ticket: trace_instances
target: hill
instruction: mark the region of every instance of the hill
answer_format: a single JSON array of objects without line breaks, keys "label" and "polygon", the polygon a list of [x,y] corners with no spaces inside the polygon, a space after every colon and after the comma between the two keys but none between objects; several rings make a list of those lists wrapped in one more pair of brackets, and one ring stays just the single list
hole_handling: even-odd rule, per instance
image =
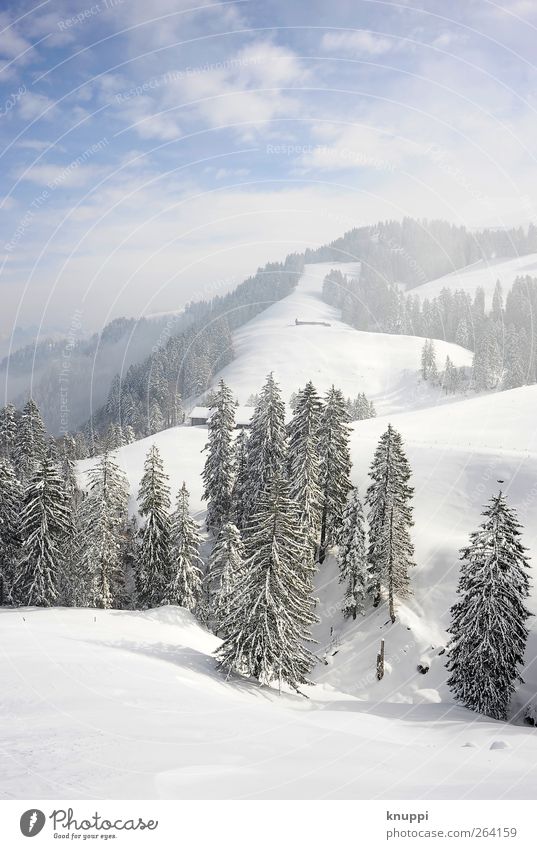
[{"label": "hill", "polygon": [[522,276],[537,276],[537,253],[527,255],[509,258],[486,260],[481,260],[459,270],[435,279],[411,289],[411,293],[419,296],[422,300],[426,298],[431,299],[438,296],[443,289],[461,290],[473,297],[478,287],[484,288],[486,304],[490,306],[496,282],[499,280],[502,286],[504,297],[516,278]]}]

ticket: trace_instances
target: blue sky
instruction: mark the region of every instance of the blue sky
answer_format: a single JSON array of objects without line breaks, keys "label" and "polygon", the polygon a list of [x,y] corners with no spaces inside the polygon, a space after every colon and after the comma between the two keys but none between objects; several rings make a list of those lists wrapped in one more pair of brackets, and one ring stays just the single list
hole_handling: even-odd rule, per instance
[{"label": "blue sky", "polygon": [[535,165],[537,71],[534,63],[537,11],[534,0],[396,3],[357,0],[202,3],[190,0],[50,0],[33,4],[0,2],[1,298],[0,334],[9,333],[13,325],[39,324],[43,332],[81,322],[89,332],[117,315],[146,315],[180,308],[185,301],[228,290],[259,265],[298,249],[328,241],[354,226],[406,215],[445,218],[470,226],[501,226],[537,220],[537,181]]}]

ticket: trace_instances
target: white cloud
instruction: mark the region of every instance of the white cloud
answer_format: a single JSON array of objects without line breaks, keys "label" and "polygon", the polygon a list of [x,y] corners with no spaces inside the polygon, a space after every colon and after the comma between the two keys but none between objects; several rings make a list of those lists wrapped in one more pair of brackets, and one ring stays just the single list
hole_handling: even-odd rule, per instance
[{"label": "white cloud", "polygon": [[54,101],[43,95],[34,93],[27,91],[21,98],[19,102],[18,109],[19,114],[22,119],[31,121],[42,116],[50,119],[54,105]]},{"label": "white cloud", "polygon": [[358,31],[332,32],[328,32],[324,34],[321,42],[321,46],[324,50],[332,52],[341,52],[373,56],[380,56],[390,51],[394,44],[394,40],[378,35],[366,30],[356,30]]}]

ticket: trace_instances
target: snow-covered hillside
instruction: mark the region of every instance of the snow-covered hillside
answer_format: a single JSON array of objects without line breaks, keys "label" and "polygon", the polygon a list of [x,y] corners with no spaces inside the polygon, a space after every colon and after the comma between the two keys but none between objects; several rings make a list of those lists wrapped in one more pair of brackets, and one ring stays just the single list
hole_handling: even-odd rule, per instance
[{"label": "snow-covered hillside", "polygon": [[[321,391],[333,382],[349,394],[366,391],[384,415],[352,425],[353,479],[363,494],[375,445],[390,420],[401,433],[413,472],[416,566],[411,577],[413,596],[398,608],[398,620],[391,625],[385,605],[354,622],[345,622],[340,612],[343,591],[333,557],[319,567],[317,590],[322,621],[316,630],[318,662],[308,700],[234,679],[226,682],[216,669],[212,653],[218,641],[181,610],[172,607],[145,613],[74,610],[0,610],[9,703],[1,721],[10,723],[9,766],[0,780],[6,793],[27,797],[176,797],[533,798],[537,790],[537,734],[526,726],[495,722],[455,706],[445,684],[445,630],[458,579],[458,550],[478,523],[482,506],[498,488],[498,478],[525,527],[524,540],[535,562],[537,551],[535,504],[537,489],[537,386],[438,404],[438,395],[425,387],[428,397],[415,394],[421,339],[360,333],[344,326],[318,296],[326,268],[308,267],[297,292],[254,319],[237,333],[237,358],[222,374],[240,400],[259,390],[267,372],[273,370],[288,395],[311,378]],[[117,457],[129,476],[133,507],[146,453],[153,442],[159,447],[174,494],[184,479],[192,494],[191,508],[202,520],[201,479],[206,428],[181,426],[121,448]],[[524,682],[513,704],[515,713],[537,690],[537,639],[530,637]],[[386,641],[387,674],[380,683],[375,678],[375,659],[381,637]],[[470,352],[446,345],[457,364],[469,363]],[[294,327],[295,319],[330,321],[331,327]],[[537,612],[535,593],[529,608]]]},{"label": "snow-covered hillside", "polygon": [[[171,799],[208,798],[534,798],[536,786],[537,734],[526,729],[489,721],[448,704],[397,704],[390,701],[389,681],[367,700],[347,696],[328,684],[307,688],[310,699],[279,693],[246,681],[226,680],[215,668],[211,654],[218,641],[181,609],[168,607],[144,613],[63,609],[0,610],[0,623],[4,637],[1,727],[5,762],[0,777],[0,794],[5,798],[167,798]],[[375,703],[380,690],[386,702]]]},{"label": "snow-covered hillside", "polygon": [[443,288],[455,290],[461,290],[473,297],[477,288],[481,286],[484,290],[487,307],[491,305],[492,297],[497,280],[500,280],[504,294],[510,289],[515,279],[520,276],[537,276],[537,253],[513,258],[477,262],[472,265],[416,287],[409,291],[423,299],[431,299],[439,295]]},{"label": "snow-covered hillside", "polygon": [[[340,321],[338,309],[326,305],[321,298],[322,282],[331,268],[339,268],[348,275],[357,272],[356,264],[308,264],[294,292],[269,308],[241,328],[234,336],[235,359],[220,374],[244,404],[251,392],[258,391],[268,373],[273,370],[286,399],[310,379],[322,393],[334,383],[349,397],[363,391],[380,413],[411,409],[441,400],[441,394],[426,385],[419,385],[417,378],[424,339],[416,337],[378,334],[357,331]],[[448,354],[456,366],[471,365],[472,353],[456,345],[438,340],[436,347],[438,363],[442,366]],[[330,326],[295,326],[295,317],[300,320],[328,322]]]}]

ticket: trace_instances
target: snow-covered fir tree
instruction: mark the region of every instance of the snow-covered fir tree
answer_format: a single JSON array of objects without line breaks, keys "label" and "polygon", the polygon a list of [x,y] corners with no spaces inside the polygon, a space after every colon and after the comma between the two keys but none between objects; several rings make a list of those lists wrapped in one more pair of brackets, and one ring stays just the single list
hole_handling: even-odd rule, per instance
[{"label": "snow-covered fir tree", "polygon": [[243,528],[245,523],[248,495],[248,443],[249,439],[247,429],[243,427],[239,432],[234,444],[234,464],[235,478],[232,490],[232,516],[234,524],[239,528]]},{"label": "snow-covered fir tree", "polygon": [[513,325],[510,325],[505,336],[504,359],[503,388],[508,389],[512,389],[522,386],[526,381],[526,377],[524,368],[523,343],[520,332],[517,331]]},{"label": "snow-covered fir tree", "polygon": [[192,612],[197,610],[202,592],[202,568],[203,564],[200,555],[200,548],[202,539],[199,525],[189,513],[189,494],[184,481],[177,495],[176,508],[172,518],[171,536],[172,540],[171,557],[171,576],[167,594],[170,603],[185,607]]},{"label": "snow-covered fir tree", "polygon": [[448,355],[446,358],[442,382],[444,392],[447,394],[452,394],[458,391],[460,384],[460,378],[459,371]]},{"label": "snow-covered fir tree", "polygon": [[22,411],[15,448],[15,464],[19,475],[23,481],[29,480],[36,465],[45,458],[47,447],[47,434],[39,410],[33,399],[29,399]]},{"label": "snow-covered fir tree", "polygon": [[387,595],[391,621],[395,622],[395,599],[407,597],[409,590],[409,570],[413,565],[414,548],[409,531],[413,524],[411,503],[414,489],[408,484],[411,472],[403,447],[400,434],[389,424],[387,431],[380,438],[370,470],[371,483],[367,491],[369,530],[369,543],[368,558],[370,565],[370,574],[375,606],[380,603],[383,587]]},{"label": "snow-covered fir tree", "polygon": [[342,609],[345,616],[354,618],[363,611],[369,592],[370,577],[367,556],[365,522],[362,504],[359,495],[358,489],[354,488],[349,494],[343,516],[343,520],[338,539],[339,549],[340,583],[347,585]]},{"label": "snow-covered fir tree", "polygon": [[233,444],[236,402],[231,391],[221,379],[210,409],[210,416],[208,424],[208,442],[205,447],[207,457],[202,475],[204,486],[203,498],[208,501],[207,518],[207,528],[217,534],[221,526],[230,518],[232,506],[232,492],[234,480],[234,448]]},{"label": "snow-covered fir tree", "polygon": [[106,451],[98,458],[97,465],[88,473],[88,494],[83,503],[84,515],[83,520],[86,531],[86,549],[84,554],[88,569],[91,570],[92,604],[105,609],[120,605],[124,584],[122,554],[129,493],[128,483],[124,473],[117,464],[112,454]]},{"label": "snow-covered fir tree", "polygon": [[430,380],[433,382],[437,379],[438,373],[435,348],[433,340],[427,339],[423,345],[421,357],[421,372],[423,380]]},{"label": "snow-covered fir tree", "polygon": [[320,486],[320,462],[318,452],[319,437],[322,409],[322,403],[312,382],[310,380],[297,396],[294,415],[288,427],[289,449],[289,474],[290,496],[298,505],[301,525],[304,531],[307,544],[313,561],[319,539],[321,523],[322,497]]},{"label": "snow-covered fir tree", "polygon": [[243,570],[245,554],[244,547],[239,529],[233,524],[229,522],[222,526],[209,560],[206,578],[207,590],[210,612],[210,616],[213,621],[216,633],[220,631],[223,622],[229,614],[236,583]]},{"label": "snow-covered fir tree", "polygon": [[288,482],[281,476],[276,474],[260,497],[257,511],[252,517],[250,529],[246,537],[246,560],[242,571],[235,583],[228,614],[220,625],[225,640],[216,653],[221,665],[226,671],[255,677],[262,683],[285,683],[295,689],[307,682],[307,677],[314,664],[314,657],[305,644],[311,641],[311,627],[315,621],[314,602],[307,582],[303,576],[303,561],[304,539],[300,526],[297,506],[289,497]]},{"label": "snow-covered fir tree", "polygon": [[170,510],[171,504],[168,477],[165,473],[157,445],[152,445],[148,452],[144,465],[144,470],[138,495],[139,513],[145,521],[140,533],[140,543],[138,552],[137,583],[138,602],[142,608],[155,607],[168,602],[167,594],[170,582],[171,566],[171,525]]},{"label": "snow-covered fir tree", "polygon": [[32,476],[24,491],[20,530],[22,546],[15,579],[13,583],[12,594],[18,604],[23,605],[51,606],[57,602],[59,587],[65,563],[65,556],[72,530],[67,496],[63,480],[57,466],[50,457],[46,457],[35,464]]},{"label": "snow-covered fir tree", "polygon": [[472,710],[497,719],[506,719],[512,694],[520,677],[528,634],[526,622],[530,614],[525,605],[529,592],[528,561],[521,540],[521,528],[513,509],[509,507],[501,491],[490,502],[483,513],[484,519],[478,530],[470,534],[470,544],[461,551],[461,573],[458,588],[459,601],[451,608],[452,620],[450,628],[452,639],[448,649],[447,667],[451,674],[448,683],[456,699]]},{"label": "snow-covered fir tree", "polygon": [[20,534],[20,517],[22,505],[22,488],[17,478],[10,460],[3,456],[0,460],[0,604],[5,604],[9,602],[13,581],[16,574],[16,565],[19,557],[21,541]]},{"label": "snow-covered fir tree", "polygon": [[13,404],[9,403],[0,410],[0,456],[12,460],[14,456],[15,443],[18,431],[17,412]]},{"label": "snow-covered fir tree", "polygon": [[349,476],[351,467],[349,440],[348,416],[343,394],[332,386],[326,396],[320,424],[318,449],[321,460],[320,469],[320,481],[322,504],[319,555],[319,563],[323,562],[329,547],[336,543],[348,494],[352,487]]},{"label": "snow-covered fir tree", "polygon": [[473,375],[474,387],[476,391],[490,391],[497,388],[503,369],[502,357],[497,337],[497,327],[490,321],[482,325],[482,330],[477,342],[473,362]]},{"label": "snow-covered fir tree", "polygon": [[273,477],[285,476],[287,460],[287,442],[285,420],[285,408],[280,389],[271,372],[261,392],[251,420],[248,448],[247,468],[248,488],[246,493],[245,516],[246,521],[257,511],[260,499]]}]

